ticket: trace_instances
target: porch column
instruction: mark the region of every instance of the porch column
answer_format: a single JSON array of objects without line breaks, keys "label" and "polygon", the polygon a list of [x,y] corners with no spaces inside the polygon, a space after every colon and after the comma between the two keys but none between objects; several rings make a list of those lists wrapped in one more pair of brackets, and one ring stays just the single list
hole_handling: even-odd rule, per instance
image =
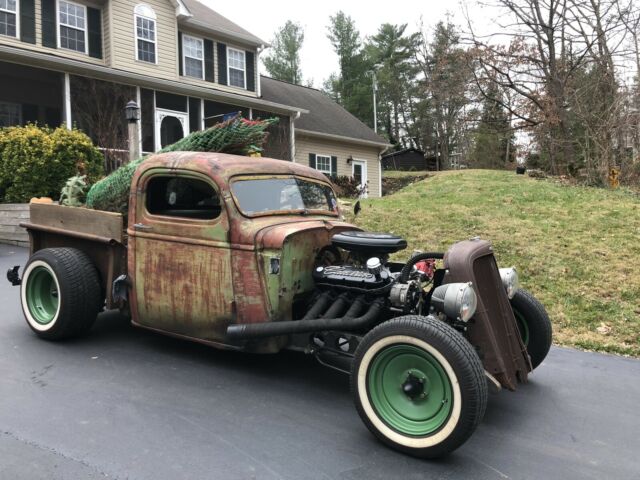
[{"label": "porch column", "polygon": [[200,99],[200,130],[205,130],[205,103],[204,99]]},{"label": "porch column", "polygon": [[71,108],[70,77],[68,73],[64,73],[63,92],[63,114],[64,122],[63,122],[67,129],[72,129],[73,125],[72,123]]},{"label": "porch column", "polygon": [[[143,121],[139,120],[135,123],[137,124],[137,128],[138,148],[138,152],[141,156],[143,150],[142,147],[142,122]],[[141,98],[141,90],[139,86],[137,86],[136,89],[136,101],[138,106],[141,107],[142,103]]]},{"label": "porch column", "polygon": [[294,114],[289,116],[290,128],[290,151],[291,161],[295,163],[296,161],[295,157],[296,153],[295,138],[295,120],[300,117],[300,112],[298,111]]}]

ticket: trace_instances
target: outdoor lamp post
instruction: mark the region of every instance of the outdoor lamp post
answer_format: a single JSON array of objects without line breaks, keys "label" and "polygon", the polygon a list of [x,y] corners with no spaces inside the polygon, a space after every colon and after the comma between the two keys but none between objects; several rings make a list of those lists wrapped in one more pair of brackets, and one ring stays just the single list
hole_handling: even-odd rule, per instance
[{"label": "outdoor lamp post", "polygon": [[129,161],[132,161],[140,157],[140,148],[139,137],[138,122],[140,119],[140,109],[138,105],[135,101],[131,100],[127,104],[125,108],[125,114],[128,124]]}]

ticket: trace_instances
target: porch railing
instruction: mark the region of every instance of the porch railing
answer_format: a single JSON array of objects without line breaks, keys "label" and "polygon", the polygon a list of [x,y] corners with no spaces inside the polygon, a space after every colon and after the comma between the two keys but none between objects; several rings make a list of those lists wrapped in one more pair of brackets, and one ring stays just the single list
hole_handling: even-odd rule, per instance
[{"label": "porch railing", "polygon": [[[129,161],[129,151],[124,149],[116,149],[110,148],[98,147],[98,150],[103,154],[104,158],[104,166],[105,174],[109,174],[120,167],[125,164]],[[142,152],[143,157],[144,156],[152,154],[154,152]]]}]

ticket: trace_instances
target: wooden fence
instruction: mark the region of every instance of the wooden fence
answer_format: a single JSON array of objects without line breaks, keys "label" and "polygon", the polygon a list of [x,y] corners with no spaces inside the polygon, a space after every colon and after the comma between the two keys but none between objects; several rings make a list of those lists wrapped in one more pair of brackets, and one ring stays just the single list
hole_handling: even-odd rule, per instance
[{"label": "wooden fence", "polygon": [[25,247],[29,247],[29,238],[26,230],[19,226],[19,223],[29,221],[29,204],[0,204],[0,243],[9,244]]}]

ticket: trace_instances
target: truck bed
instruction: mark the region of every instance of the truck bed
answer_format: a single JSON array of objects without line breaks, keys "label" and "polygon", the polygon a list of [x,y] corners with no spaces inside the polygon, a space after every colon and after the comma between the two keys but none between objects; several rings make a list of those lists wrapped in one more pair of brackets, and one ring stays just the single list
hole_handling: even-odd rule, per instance
[{"label": "truck bed", "polygon": [[102,285],[104,289],[107,308],[116,308],[112,298],[111,286],[113,282],[119,275],[126,274],[127,268],[127,258],[126,239],[124,231],[123,218],[122,214],[90,209],[63,206],[55,204],[41,204],[31,203],[30,208],[30,221],[19,224],[28,231],[30,242],[30,254],[45,248],[67,247],[79,249],[87,254],[92,260],[99,271]]}]

